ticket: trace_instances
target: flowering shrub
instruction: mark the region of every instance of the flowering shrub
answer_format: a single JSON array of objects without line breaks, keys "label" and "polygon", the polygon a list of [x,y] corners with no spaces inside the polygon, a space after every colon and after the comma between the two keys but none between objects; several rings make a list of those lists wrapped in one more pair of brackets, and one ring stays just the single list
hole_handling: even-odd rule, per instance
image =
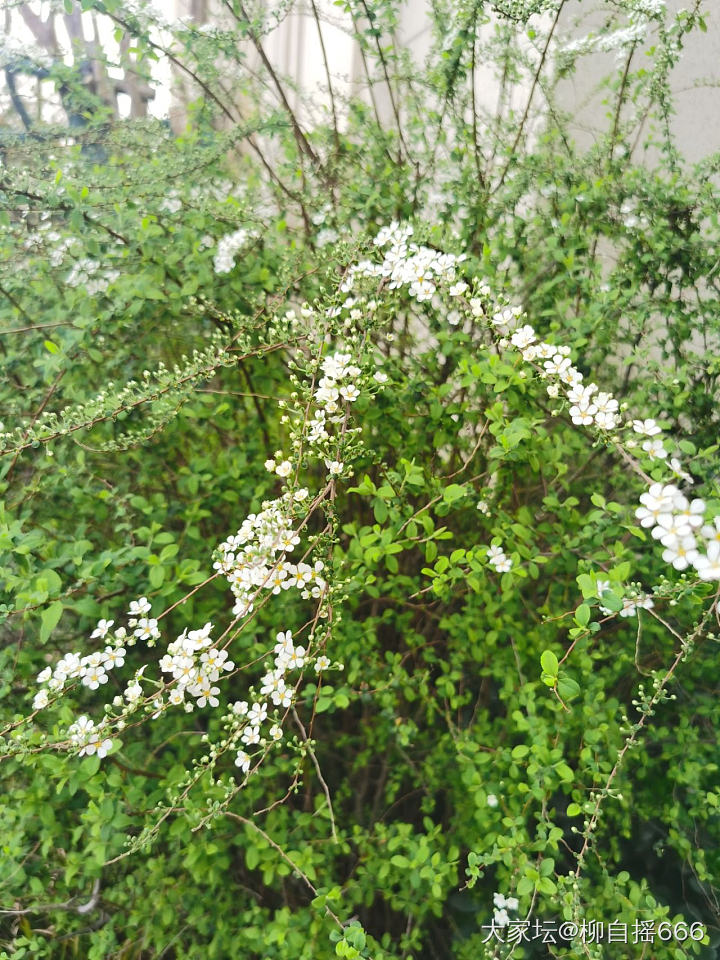
[{"label": "flowering shrub", "polygon": [[[149,57],[167,50],[201,86],[202,100],[181,138],[149,121],[87,128],[86,141],[102,137],[105,161],[91,166],[78,146],[36,145],[42,175],[20,137],[8,151],[2,189],[14,200],[3,227],[2,330],[8,334],[1,446],[3,562],[0,752],[4,786],[0,935],[7,956],[332,958],[615,956],[713,956],[718,936],[717,626],[720,591],[720,503],[716,478],[717,204],[710,178],[715,160],[684,170],[671,136],[668,76],[700,12],[669,15],[661,2],[635,2],[613,17],[607,37],[571,38],[563,2],[463,3],[435,9],[433,53],[423,70],[379,40],[394,33],[395,3],[345,8],[372,85],[383,82],[395,121],[381,123],[375,99],[344,102],[327,74],[333,124],[307,127],[280,95],[285,80],[265,64],[282,109],[269,112],[266,86],[244,72],[244,110],[228,99],[218,68],[240,71],[248,42],[260,51],[271,22],[235,3],[215,29],[180,22],[155,33],[151,12],[107,0],[102,9]],[[589,50],[611,46],[621,55],[609,128],[586,153],[571,144],[558,102],[565,72]],[[529,98],[520,127],[507,89],[494,116],[477,104],[473,78],[482,54]],[[632,145],[648,114],[663,130],[663,152],[652,170],[633,161]],[[649,65],[633,70],[637,43],[657,40]],[[530,935],[543,925],[565,925],[562,938]]]}]

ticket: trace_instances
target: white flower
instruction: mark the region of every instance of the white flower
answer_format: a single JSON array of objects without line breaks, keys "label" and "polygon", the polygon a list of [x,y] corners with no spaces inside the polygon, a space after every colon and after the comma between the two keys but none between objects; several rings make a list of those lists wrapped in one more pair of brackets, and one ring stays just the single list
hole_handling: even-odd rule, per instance
[{"label": "white flower", "polygon": [[342,472],[344,465],[342,462],[334,460],[335,461],[326,461],[326,465],[329,473],[332,477],[338,475]]},{"label": "white flower", "polygon": [[297,646],[288,656],[287,665],[287,669],[300,669],[305,665],[306,653],[305,648],[301,646]]},{"label": "white flower", "polygon": [[260,690],[261,696],[268,696],[278,689],[284,689],[285,684],[280,671],[274,670],[265,674],[261,681],[261,686]]},{"label": "white flower", "polygon": [[652,531],[653,538],[659,539],[664,546],[669,547],[673,546],[681,539],[688,536],[692,533],[692,529],[690,525],[684,517],[671,514],[664,514],[658,517],[657,525]]},{"label": "white flower", "polygon": [[55,668],[54,677],[63,683],[66,678],[78,676],[82,672],[83,666],[81,659],[80,654],[75,652],[66,654],[58,663]]},{"label": "white flower", "polygon": [[141,698],[143,693],[142,688],[136,681],[127,686],[124,692],[125,699],[130,703],[135,703]]},{"label": "white flower", "polygon": [[89,756],[96,753],[100,759],[104,758],[112,748],[112,739],[103,739],[99,731],[93,738],[87,742],[79,752],[79,756],[87,755]]},{"label": "white flower", "polygon": [[105,670],[101,667],[96,667],[90,666],[87,669],[82,678],[82,684],[88,687],[92,690],[98,689],[99,686],[108,682],[108,678]]},{"label": "white flower", "polygon": [[605,392],[599,392],[594,398],[594,402],[599,412],[607,414],[613,414],[617,413],[619,405],[617,400],[610,394]]},{"label": "white flower", "polygon": [[[700,531],[701,536],[706,540],[711,541],[716,541],[720,542],[720,516],[713,518],[712,525],[708,524],[703,526]],[[41,682],[39,676],[37,682]]]},{"label": "white flower", "polygon": [[571,366],[570,360],[559,353],[556,353],[553,358],[544,362],[544,367],[548,375],[555,375],[560,376],[568,371]]},{"label": "white flower", "polygon": [[118,668],[124,666],[126,651],[124,647],[116,647],[106,646],[104,654],[104,667],[106,670],[114,668]]},{"label": "white flower", "polygon": [[658,458],[663,459],[667,457],[668,453],[661,439],[645,441],[642,445],[642,448],[648,455],[652,459]]},{"label": "white flower", "polygon": [[585,407],[581,407],[576,405],[571,407],[569,411],[573,423],[577,425],[588,425],[592,423],[597,408],[592,404]]},{"label": "white flower", "polygon": [[277,633],[276,638],[276,643],[274,647],[274,653],[289,652],[293,650],[292,631],[281,632],[283,631]]},{"label": "white flower", "polygon": [[655,606],[651,597],[645,595],[634,599],[626,598],[623,601],[623,607],[619,612],[620,616],[626,618],[635,615],[638,609],[651,609]]},{"label": "white flower", "polygon": [[600,599],[602,599],[603,594],[610,589],[610,580],[598,579],[596,581],[596,596]]},{"label": "white flower", "polygon": [[593,394],[597,392],[597,386],[591,383],[587,385],[577,384],[573,385],[566,393],[567,399],[571,404],[575,404],[581,407],[586,407],[592,403]]},{"label": "white flower", "polygon": [[91,736],[95,726],[94,721],[84,715],[79,717],[77,721],[71,725],[68,731],[71,739],[75,744],[79,744],[83,743]]},{"label": "white flower", "polygon": [[674,498],[674,507],[678,514],[678,517],[684,519],[693,529],[702,526],[706,505],[702,499],[693,499],[690,503],[682,494]]},{"label": "white flower", "polygon": [[669,465],[674,474],[691,486],[694,482],[692,477],[688,472],[684,470],[679,459],[674,457],[669,460]]},{"label": "white flower", "polygon": [[253,745],[259,743],[260,737],[259,727],[252,725],[248,725],[244,730],[240,738],[243,743],[247,745]]},{"label": "white flower", "polygon": [[93,653],[82,658],[83,672],[87,672],[88,668],[100,667],[104,669],[104,664],[106,658],[104,652],[98,651],[93,652]]},{"label": "white flower", "polygon": [[128,616],[135,618],[151,611],[151,606],[146,597],[142,597],[136,601],[131,601]]},{"label": "white flower", "polygon": [[489,563],[493,565],[498,572],[508,572],[512,567],[512,560],[506,556],[501,547],[497,546],[491,546],[487,551]]},{"label": "white flower", "polygon": [[688,536],[676,541],[676,543],[668,547],[664,550],[662,555],[664,560],[672,565],[676,570],[684,570],[698,558],[698,551],[696,547],[696,542],[694,536]]},{"label": "white flower", "polygon": [[354,402],[358,398],[360,394],[357,388],[352,384],[348,384],[340,389],[340,396],[348,402]]},{"label": "white flower", "polygon": [[703,580],[720,580],[720,541],[714,540],[707,545],[707,555],[699,554],[695,559],[693,564],[698,573]]},{"label": "white flower", "polygon": [[607,431],[611,431],[617,426],[618,420],[614,414],[610,412],[600,411],[595,416],[595,425],[599,428]]},{"label": "white flower", "polygon": [[259,726],[267,717],[267,705],[263,702],[254,702],[248,713],[248,721],[255,726]]},{"label": "white flower", "polygon": [[283,735],[282,728],[277,724],[273,724],[269,730],[269,735],[272,740],[277,742],[282,739]]},{"label": "white flower", "polygon": [[237,716],[245,716],[248,711],[248,705],[247,701],[237,701],[232,704],[232,712]]},{"label": "white flower", "polygon": [[276,468],[275,460],[271,459],[267,459],[264,463],[264,468],[269,472],[274,472]]},{"label": "white flower", "polygon": [[480,500],[477,504],[477,510],[481,512],[482,514],[486,515],[490,515],[490,510],[489,506],[485,500]]},{"label": "white flower", "polygon": [[647,528],[657,524],[660,516],[671,513],[673,509],[673,497],[678,493],[677,488],[671,485],[664,486],[660,483],[653,483],[647,492],[640,496],[641,507],[636,509],[635,516],[639,519],[642,526]]},{"label": "white flower", "polygon": [[48,704],[48,693],[47,689],[42,689],[35,694],[32,706],[33,710],[37,710],[45,708]]},{"label": "white flower", "polygon": [[213,674],[217,675],[220,670],[224,670],[228,671],[234,669],[234,662],[227,660],[228,655],[225,650],[219,650],[211,647],[201,654],[200,658],[203,672],[207,675]]},{"label": "white flower", "polygon": [[48,666],[44,669],[37,675],[36,682],[39,684],[45,683],[49,680],[52,675],[52,668]]},{"label": "white flower", "polygon": [[235,764],[243,773],[247,773],[250,767],[251,758],[245,751],[241,750],[236,754]]},{"label": "white flower", "polygon": [[633,428],[636,433],[648,436],[653,436],[661,433],[661,429],[653,419],[647,419],[645,420],[633,420]]},{"label": "white flower", "polygon": [[209,704],[212,708],[220,705],[216,695],[220,692],[218,687],[212,686],[206,681],[200,683],[192,689],[192,693],[196,698],[196,703],[198,707],[202,708]]},{"label": "white flower", "polygon": [[322,655],[316,659],[314,666],[315,672],[318,673],[322,672],[330,667],[331,662],[326,656]]},{"label": "white flower", "polygon": [[525,349],[536,340],[536,336],[534,329],[529,325],[525,325],[517,329],[511,337],[511,343],[519,349]]},{"label": "white flower", "polygon": [[158,621],[155,619],[143,618],[139,619],[136,627],[134,631],[134,636],[142,640],[153,641],[160,636],[160,632],[157,626]]},{"label": "white flower", "polygon": [[114,625],[114,620],[109,620],[101,619],[98,623],[96,628],[92,633],[90,639],[95,639],[97,638],[104,639],[110,629]]},{"label": "white flower", "polygon": [[487,797],[487,805],[492,808],[498,807],[498,798],[493,794],[489,794]]}]

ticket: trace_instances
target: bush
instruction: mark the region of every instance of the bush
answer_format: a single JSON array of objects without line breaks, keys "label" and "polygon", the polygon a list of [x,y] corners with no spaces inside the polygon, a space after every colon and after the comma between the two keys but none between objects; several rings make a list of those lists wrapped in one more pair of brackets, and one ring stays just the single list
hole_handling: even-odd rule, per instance
[{"label": "bush", "polygon": [[[387,84],[393,121],[381,124],[374,97],[346,102],[331,85],[333,122],[306,129],[287,103],[269,108],[265,88],[244,71],[241,106],[225,97],[221,67],[238,71],[270,26],[235,3],[232,24],[174,26],[172,55],[202,86],[182,136],[149,119],[109,124],[100,107],[73,141],[52,126],[12,140],[5,153],[2,324],[6,381],[2,443],[3,631],[3,945],[8,956],[327,958],[640,957],[714,956],[718,937],[718,774],[715,730],[720,514],[716,470],[718,342],[716,157],[688,170],[672,140],[670,74],[689,30],[704,27],[701,16],[637,0],[608,29],[622,57],[609,84],[609,129],[585,151],[573,144],[561,105],[562,80],[607,39],[568,44],[565,3],[444,3],[433,9],[434,49],[422,69],[401,48],[388,46],[399,11],[391,2],[345,6],[371,80]],[[152,22],[121,3],[83,3],[113,19],[148,57],[161,53]],[[497,115],[476,103],[475,72],[490,61],[506,83]],[[658,149],[654,163],[640,163],[632,146],[644,130]],[[642,68],[634,64],[646,36],[654,41]]]}]

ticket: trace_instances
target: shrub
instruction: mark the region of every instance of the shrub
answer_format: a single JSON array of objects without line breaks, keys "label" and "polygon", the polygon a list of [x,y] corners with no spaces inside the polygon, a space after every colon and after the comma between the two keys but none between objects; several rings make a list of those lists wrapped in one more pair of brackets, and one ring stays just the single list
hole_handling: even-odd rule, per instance
[{"label": "shrub", "polygon": [[[10,201],[4,223],[3,332],[8,331],[2,445],[3,626],[4,948],[11,957],[390,958],[592,956],[712,956],[717,937],[718,791],[715,726],[720,507],[715,466],[717,200],[714,157],[689,170],[672,139],[669,77],[688,31],[705,26],[699,12],[667,15],[662,4],[632,2],[608,32],[623,57],[608,84],[609,129],[584,151],[573,143],[561,104],[563,78],[607,39],[567,42],[566,3],[439,4],[433,11],[434,49],[421,69],[402,48],[386,46],[399,14],[395,3],[344,5],[371,80],[385,83],[392,119],[381,124],[376,98],[346,102],[332,87],[331,123],[306,128],[287,102],[269,111],[265,89],[244,71],[241,106],[224,96],[219,66],[237,71],[271,25],[232,3],[233,21],[203,30],[185,23],[160,42],[150,20],[122,3],[83,3],[107,15],[150,57],[165,44],[203,93],[180,137],[152,120],[108,124],[101,110],[66,147],[53,128],[8,146],[1,187]],[[475,70],[487,57],[502,78],[497,115],[476,103]],[[659,148],[653,164],[638,161],[632,145],[643,130]],[[655,41],[643,67],[634,66],[647,35]],[[278,92],[286,81],[270,68],[264,79]]]}]

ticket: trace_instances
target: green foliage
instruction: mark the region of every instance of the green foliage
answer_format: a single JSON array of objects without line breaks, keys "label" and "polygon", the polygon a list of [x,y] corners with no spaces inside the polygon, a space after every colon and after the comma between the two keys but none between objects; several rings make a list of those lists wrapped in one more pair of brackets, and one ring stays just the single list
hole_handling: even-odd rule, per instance
[{"label": "green foliage", "polygon": [[[491,318],[512,299],[543,341],[570,348],[577,369],[619,400],[624,418],[656,418],[713,516],[720,513],[716,467],[719,354],[717,157],[689,168],[672,139],[669,76],[700,13],[644,15],[640,1],[608,11],[608,33],[639,24],[654,41],[645,58],[617,40],[624,59],[606,85],[608,126],[586,150],[570,139],[562,86],[598,38],[544,60],[557,2],[435,3],[432,51],[422,67],[392,42],[400,7],[384,2],[338,4],[362,53],[372,92],[349,102],[335,89],[327,123],[310,128],[281,97],[270,109],[264,84],[285,90],[285,78],[248,69],[246,44],[262,47],[276,17],[232,3],[233,18],[208,28],[175,26],[173,55],[198,84],[183,132],[148,119],[108,125],[103,112],[75,139],[11,137],[3,159],[0,307],[4,378],[0,448],[0,687],[3,783],[0,942],[8,957],[169,958],[458,958],[510,956],[511,946],[487,939],[495,892],[520,901],[512,920],[623,923],[702,924],[702,937],[655,939],[653,958],[714,957],[720,940],[716,591],[692,569],[673,570],[634,510],[648,482],[668,480],[667,460],[648,457],[617,431],[593,432],[573,423],[562,395],[503,341]],[[311,490],[293,515],[313,560],[323,558],[327,594],[268,593],[239,627],[227,586],[216,574],[217,546],[278,493]],[[238,667],[222,679],[221,708],[159,709],[150,702],[113,728],[107,756],[80,756],[67,731],[80,715],[115,717],[112,699],[176,637],[211,621]],[[285,735],[242,779],[227,707],[257,688],[276,635],[290,629],[310,656],[283,719]],[[470,291],[424,302],[378,278],[356,279],[352,302],[337,288],[352,263],[379,257],[371,238],[392,219],[413,223],[416,243],[456,255]],[[119,623],[138,597],[148,597],[163,634],[155,650],[128,644],[126,664],[98,691],[75,685],[47,708],[32,710],[36,675],[68,652],[103,649],[90,635],[102,617]],[[362,388],[331,441],[313,458],[306,424],[324,357],[350,350]],[[104,12],[145,58],[162,55],[149,13],[83,0],[83,10]],[[639,943],[553,945],[527,940],[513,956],[639,957]],[[488,63],[501,80],[498,113],[476,102],[475,70]],[[244,231],[227,270],[216,263],[226,237]],[[298,469],[287,479],[262,464],[286,454]],[[383,87],[390,111],[382,123],[374,87]],[[652,161],[632,150],[637,138],[656,152]],[[624,613],[647,592],[655,606]],[[240,75],[232,99],[225,79]],[[87,153],[101,142],[102,163]]]}]

